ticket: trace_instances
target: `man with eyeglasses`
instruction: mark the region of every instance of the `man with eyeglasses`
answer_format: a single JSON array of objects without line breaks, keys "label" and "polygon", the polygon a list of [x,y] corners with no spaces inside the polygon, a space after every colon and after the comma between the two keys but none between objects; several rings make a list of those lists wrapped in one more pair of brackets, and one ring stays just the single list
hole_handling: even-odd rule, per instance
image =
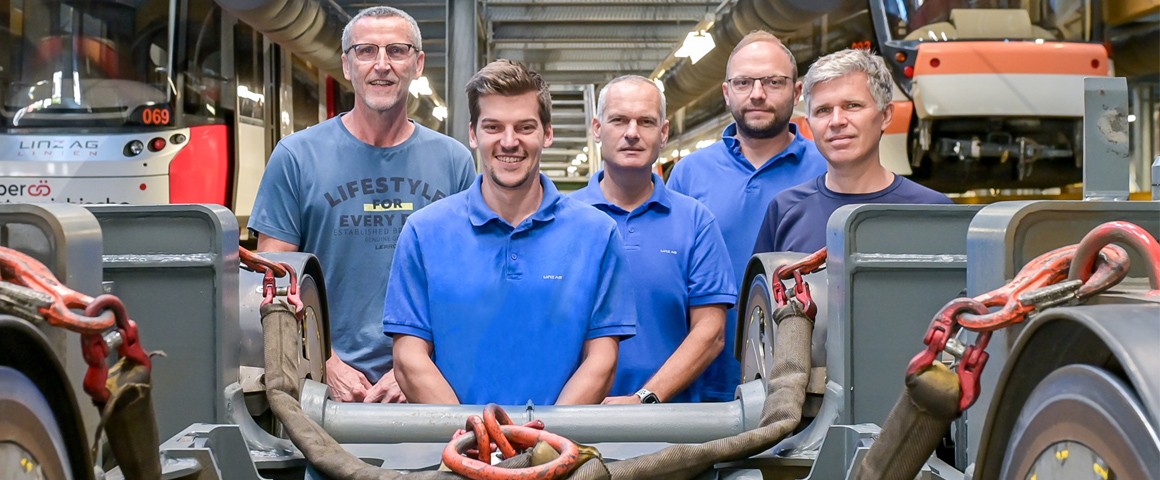
[{"label": "man with eyeglasses", "polygon": [[827,172],[777,195],[769,205],[754,247],[754,253],[781,251],[811,253],[826,246],[826,226],[832,213],[842,205],[875,203],[920,204],[952,204],[948,197],[889,171],[880,161],[880,143],[884,130],[891,124],[894,107],[892,100],[893,80],[884,60],[866,50],[848,49],[819,58],[810,68],[803,81],[804,98],[809,125],[815,136],[818,148],[828,163]]},{"label": "man with eyeglasses", "polygon": [[332,355],[326,360],[326,381],[335,400],[357,402],[396,402],[405,400],[393,373],[392,340],[382,332],[381,321],[386,282],[397,240],[407,217],[422,207],[470,187],[475,174],[473,156],[461,143],[406,118],[410,83],[422,74],[425,59],[419,27],[413,18],[399,9],[383,6],[363,9],[345,27],[342,36],[343,72],[354,88],[355,101],[352,110],[282,139],[274,149],[261,183],[248,228],[258,233],[258,251],[302,251],[316,254],[323,267],[328,300]]},{"label": "man with eyeglasses", "polygon": [[[675,165],[668,181],[668,188],[700,200],[716,216],[726,242],[737,283],[741,283],[766,206],[778,192],[825,173],[826,164],[813,142],[804,138],[790,121],[802,85],[796,81],[797,65],[792,53],[775,35],[762,31],[756,31],[744,36],[731,53],[722,90],[727,108],[735,121],[723,131],[721,140],[684,158]],[[737,311],[731,307],[726,316],[726,347],[702,376],[702,401],[731,401],[740,380],[741,366],[734,353],[736,337]]]}]

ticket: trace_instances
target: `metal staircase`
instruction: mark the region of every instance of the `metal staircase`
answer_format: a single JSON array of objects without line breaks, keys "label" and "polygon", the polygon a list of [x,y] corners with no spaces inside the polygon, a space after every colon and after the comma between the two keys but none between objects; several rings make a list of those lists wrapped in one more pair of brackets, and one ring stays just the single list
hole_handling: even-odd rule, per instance
[{"label": "metal staircase", "polygon": [[552,98],[552,123],[554,135],[554,143],[543,151],[541,162],[541,170],[550,177],[561,191],[573,191],[581,188],[588,182],[589,176],[599,170],[600,160],[590,126],[595,113],[596,95],[594,85],[588,84],[554,84],[550,87]]}]

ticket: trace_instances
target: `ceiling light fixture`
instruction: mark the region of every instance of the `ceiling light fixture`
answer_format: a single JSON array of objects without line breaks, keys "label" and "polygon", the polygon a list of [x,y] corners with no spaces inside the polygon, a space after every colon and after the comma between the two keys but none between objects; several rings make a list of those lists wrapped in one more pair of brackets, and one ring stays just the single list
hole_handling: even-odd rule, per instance
[{"label": "ceiling light fixture", "polygon": [[677,57],[688,57],[692,63],[696,63],[704,56],[715,48],[715,43],[710,33],[700,30],[688,33],[682,45],[673,55]]},{"label": "ceiling light fixture", "polygon": [[417,98],[421,95],[432,95],[433,91],[428,80],[424,75],[412,81],[409,87],[409,92]]}]

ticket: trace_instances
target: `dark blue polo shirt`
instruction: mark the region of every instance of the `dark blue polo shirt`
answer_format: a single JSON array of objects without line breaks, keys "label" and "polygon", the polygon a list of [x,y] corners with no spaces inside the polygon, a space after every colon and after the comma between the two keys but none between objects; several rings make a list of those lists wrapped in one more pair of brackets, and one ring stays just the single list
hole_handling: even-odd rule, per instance
[{"label": "dark blue polo shirt", "polygon": [[754,247],[754,254],[765,252],[791,252],[812,253],[826,246],[826,229],[830,216],[841,206],[855,204],[949,204],[953,203],[946,195],[930,189],[897,174],[889,186],[877,192],[857,194],[836,193],[825,186],[825,174],[816,178],[781,193],[770,203]]}]

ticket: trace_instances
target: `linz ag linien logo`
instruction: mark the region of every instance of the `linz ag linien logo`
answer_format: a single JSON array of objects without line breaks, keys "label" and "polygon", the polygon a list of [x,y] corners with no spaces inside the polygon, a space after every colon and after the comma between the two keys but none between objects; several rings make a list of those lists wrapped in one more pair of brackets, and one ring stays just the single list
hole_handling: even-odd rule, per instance
[{"label": "linz ag linien logo", "polygon": [[12,196],[49,197],[52,193],[52,189],[47,180],[42,180],[44,179],[30,183],[12,183],[10,184],[0,183],[0,196]]},{"label": "linz ag linien logo", "polygon": [[17,151],[17,157],[94,157],[98,155],[100,144],[100,140],[44,140],[20,140]]}]

